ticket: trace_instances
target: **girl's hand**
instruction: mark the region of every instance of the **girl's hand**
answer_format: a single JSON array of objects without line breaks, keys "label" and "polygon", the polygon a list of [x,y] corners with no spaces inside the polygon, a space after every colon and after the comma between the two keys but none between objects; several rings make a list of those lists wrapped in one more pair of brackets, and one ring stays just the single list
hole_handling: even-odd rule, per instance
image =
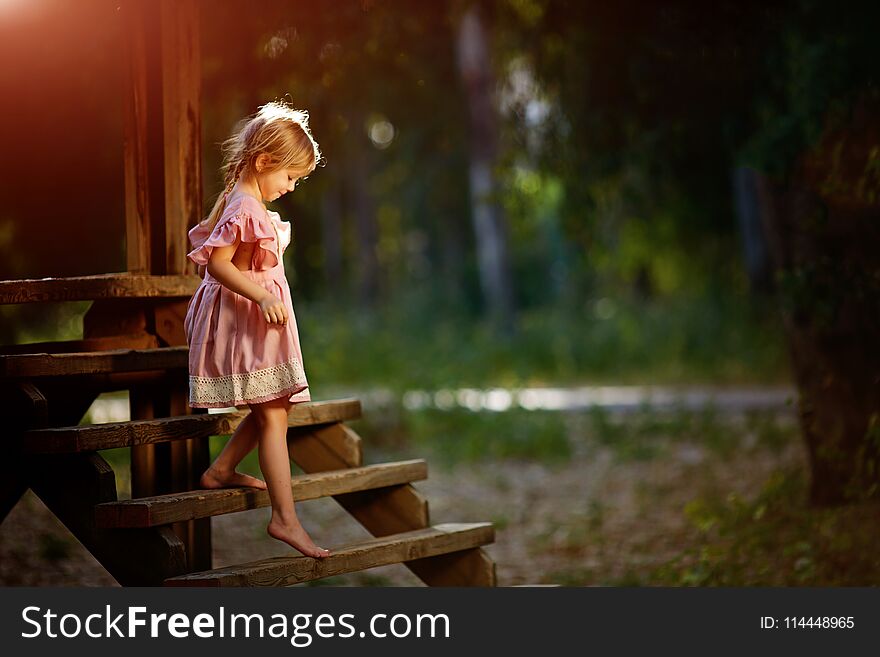
[{"label": "girl's hand", "polygon": [[271,323],[286,325],[288,320],[286,308],[281,300],[272,294],[268,294],[260,301],[259,305],[267,322]]}]

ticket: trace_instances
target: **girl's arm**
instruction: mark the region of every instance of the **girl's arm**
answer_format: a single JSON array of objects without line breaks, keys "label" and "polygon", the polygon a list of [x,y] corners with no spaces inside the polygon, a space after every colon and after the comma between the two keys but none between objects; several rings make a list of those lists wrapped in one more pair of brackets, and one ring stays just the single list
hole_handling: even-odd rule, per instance
[{"label": "girl's arm", "polygon": [[263,316],[268,323],[287,325],[288,319],[287,311],[282,301],[267,290],[243,275],[231,260],[240,242],[238,237],[234,245],[223,247],[216,247],[212,252],[207,266],[208,270],[224,287],[249,299],[259,305]]},{"label": "girl's arm", "polygon": [[202,265],[198,265],[198,274],[200,278],[204,279],[205,274],[206,270],[206,266]]},{"label": "girl's arm", "polygon": [[206,270],[223,285],[229,289],[259,304],[264,298],[271,295],[266,289],[241,274],[238,269],[231,261],[241,241],[238,237],[233,245],[213,248]]}]

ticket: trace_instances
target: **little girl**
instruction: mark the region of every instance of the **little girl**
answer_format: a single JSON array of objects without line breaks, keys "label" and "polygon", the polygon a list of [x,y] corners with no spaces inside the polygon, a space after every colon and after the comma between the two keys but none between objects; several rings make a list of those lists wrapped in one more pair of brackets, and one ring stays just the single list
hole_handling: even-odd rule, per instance
[{"label": "little girl", "polygon": [[[266,532],[311,557],[327,557],[331,552],[316,546],[297,518],[291,488],[290,464],[286,439],[289,411],[293,404],[310,400],[290,291],[283,265],[283,253],[291,239],[291,225],[263,205],[293,191],[297,182],[312,172],[320,161],[320,151],[310,132],[307,112],[295,110],[280,102],[270,102],[242,123],[234,135],[223,144],[225,188],[207,218],[188,232],[193,249],[188,256],[205,276],[189,303],[184,326],[189,348],[189,403],[194,409],[249,405],[251,412],[246,416],[213,464],[201,477],[201,488],[245,487],[268,489],[273,512]],[[264,481],[234,471],[237,465],[257,445]]]}]

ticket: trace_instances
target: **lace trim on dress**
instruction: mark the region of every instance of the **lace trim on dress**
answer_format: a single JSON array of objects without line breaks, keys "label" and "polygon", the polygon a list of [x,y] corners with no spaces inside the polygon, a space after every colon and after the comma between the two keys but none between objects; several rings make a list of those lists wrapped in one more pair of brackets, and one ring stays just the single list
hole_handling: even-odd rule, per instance
[{"label": "lace trim on dress", "polygon": [[301,385],[308,385],[301,363],[295,359],[291,361],[260,370],[217,377],[205,377],[193,376],[189,377],[191,403],[210,404],[225,402],[242,402],[259,399]]}]

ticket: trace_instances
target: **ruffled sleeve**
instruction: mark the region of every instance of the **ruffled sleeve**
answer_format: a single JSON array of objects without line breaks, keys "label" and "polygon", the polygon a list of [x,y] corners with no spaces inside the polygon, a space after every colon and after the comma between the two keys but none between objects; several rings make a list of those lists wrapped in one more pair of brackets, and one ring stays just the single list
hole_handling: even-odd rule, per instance
[{"label": "ruffled sleeve", "polygon": [[194,249],[186,255],[190,260],[199,265],[207,265],[214,247],[231,246],[239,237],[242,242],[257,242],[260,248],[255,251],[252,265],[254,270],[263,270],[277,266],[279,262],[277,254],[277,238],[275,230],[267,218],[262,218],[240,208],[230,217],[221,219],[210,234],[206,236],[207,227],[200,223],[189,231],[189,237]]}]

